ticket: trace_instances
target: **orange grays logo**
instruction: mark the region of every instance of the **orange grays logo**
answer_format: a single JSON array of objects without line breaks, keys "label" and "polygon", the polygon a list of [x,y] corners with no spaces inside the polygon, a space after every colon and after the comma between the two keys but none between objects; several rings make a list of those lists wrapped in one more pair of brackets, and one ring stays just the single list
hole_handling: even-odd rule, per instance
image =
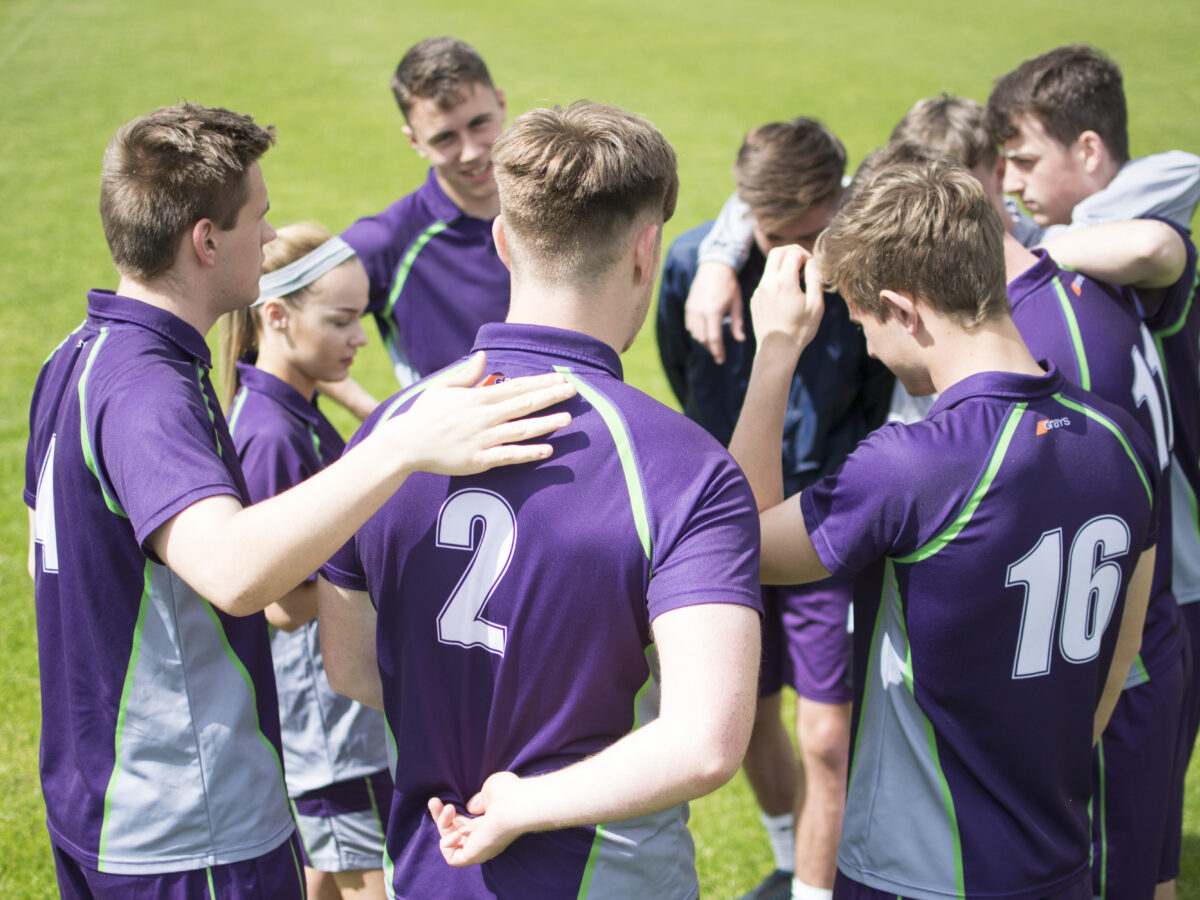
[{"label": "orange grays logo", "polygon": [[1036,429],[1036,435],[1040,436],[1048,433],[1052,430],[1069,426],[1070,424],[1070,419],[1066,417],[1052,419],[1042,419],[1037,422]]},{"label": "orange grays logo", "polygon": [[1077,274],[1071,285],[1072,290],[1076,296],[1081,296],[1084,279],[1084,275]]},{"label": "orange grays logo", "polygon": [[480,382],[478,386],[487,386],[502,383],[508,380],[506,375],[499,373],[494,373],[489,375],[488,375]]}]

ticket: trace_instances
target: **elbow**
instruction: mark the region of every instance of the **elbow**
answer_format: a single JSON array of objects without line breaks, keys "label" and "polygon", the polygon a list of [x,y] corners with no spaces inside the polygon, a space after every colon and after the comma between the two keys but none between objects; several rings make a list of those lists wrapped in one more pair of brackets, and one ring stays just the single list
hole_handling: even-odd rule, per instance
[{"label": "elbow", "polygon": [[1146,221],[1144,228],[1139,231],[1139,241],[1133,250],[1142,261],[1144,276],[1141,286],[1152,288],[1168,287],[1180,278],[1186,264],[1186,248],[1178,233],[1170,226],[1163,222],[1153,221]]}]

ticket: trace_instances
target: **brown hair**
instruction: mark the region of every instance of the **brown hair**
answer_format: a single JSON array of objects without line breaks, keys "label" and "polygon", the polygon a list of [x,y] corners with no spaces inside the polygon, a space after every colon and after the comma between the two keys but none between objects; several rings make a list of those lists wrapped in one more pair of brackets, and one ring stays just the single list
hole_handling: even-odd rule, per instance
[{"label": "brown hair", "polygon": [[846,162],[846,152],[841,142],[826,126],[814,119],[799,117],[787,122],[772,122],[757,127],[748,132],[739,150],[733,171],[739,198],[748,205],[754,220],[769,225],[792,221],[819,207],[839,201]]},{"label": "brown hair", "polygon": [[535,109],[523,114],[496,141],[492,154],[505,231],[516,239],[508,245],[513,260],[532,260],[542,277],[552,281],[594,281],[610,269],[624,248],[631,228],[647,218],[662,223],[673,215],[678,189],[675,152],[661,133],[646,119],[618,108],[580,100],[567,108]]},{"label": "brown hair", "polygon": [[[226,313],[221,319],[219,356],[222,366],[222,400],[228,411],[240,386],[236,362],[254,362],[262,329],[262,306],[248,307]],[[277,230],[275,238],[264,246],[263,273],[272,272],[300,259],[333,237],[330,231],[317,223],[303,222],[286,226]],[[300,309],[311,285],[279,298],[294,308]]]},{"label": "brown hair", "polygon": [[1017,135],[1015,118],[1029,113],[1039,120],[1048,135],[1065,147],[1071,146],[1083,131],[1094,131],[1101,137],[1108,152],[1119,165],[1129,160],[1126,104],[1121,71],[1117,64],[1100,51],[1087,45],[1078,44],[1059,47],[1022,63],[1017,69],[997,79],[987,103],[987,124],[997,144]]},{"label": "brown hair", "polygon": [[874,174],[853,188],[837,218],[821,235],[815,247],[826,278],[850,303],[883,322],[890,312],[879,296],[882,290],[902,291],[918,296],[942,314],[956,317],[967,328],[1008,313],[1001,224],[977,179],[948,157],[921,159],[929,151],[909,144],[878,152],[884,154],[910,151],[918,158],[879,166],[880,157],[874,153]]},{"label": "brown hair", "polygon": [[180,237],[200,219],[211,219],[220,229],[232,229],[249,192],[245,174],[274,141],[273,128],[256,125],[252,118],[223,109],[186,104],[158,109],[121,127],[111,141],[105,153],[101,181],[100,213],[114,263],[120,272],[145,281],[161,274],[173,265]]},{"label": "brown hair", "polygon": [[973,169],[982,164],[993,165],[998,157],[998,146],[987,126],[986,108],[975,101],[964,97],[943,93],[935,97],[925,98],[914,104],[895,127],[890,138],[891,142],[909,141],[935,149],[951,157],[966,169]]},{"label": "brown hair", "polygon": [[391,88],[406,122],[416,99],[433,99],[440,109],[447,110],[466,100],[467,87],[478,84],[494,90],[487,66],[474,48],[459,39],[443,36],[429,38],[411,47],[399,62],[391,81]]}]

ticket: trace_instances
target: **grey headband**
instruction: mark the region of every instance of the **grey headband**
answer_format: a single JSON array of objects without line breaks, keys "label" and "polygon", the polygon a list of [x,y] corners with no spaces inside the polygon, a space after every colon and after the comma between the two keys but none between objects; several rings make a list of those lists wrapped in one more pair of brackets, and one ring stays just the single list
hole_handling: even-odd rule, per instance
[{"label": "grey headband", "polygon": [[342,238],[335,236],[304,256],[281,268],[261,276],[259,282],[259,297],[251,306],[259,306],[268,299],[285,296],[306,287],[356,253]]}]

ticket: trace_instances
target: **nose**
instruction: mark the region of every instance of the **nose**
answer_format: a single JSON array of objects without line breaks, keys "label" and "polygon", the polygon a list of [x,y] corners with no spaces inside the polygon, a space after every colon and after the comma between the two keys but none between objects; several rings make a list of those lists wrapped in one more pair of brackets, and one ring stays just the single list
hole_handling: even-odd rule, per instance
[{"label": "nose", "polygon": [[354,348],[365,346],[368,342],[365,331],[361,323],[361,319],[357,319],[353,327],[350,337],[350,343]]},{"label": "nose", "polygon": [[1005,169],[1002,184],[1002,189],[1004,193],[1018,195],[1022,193],[1024,186],[1024,182],[1018,175],[1013,165],[1008,165]]},{"label": "nose", "polygon": [[263,227],[262,229],[263,233],[261,243],[264,245],[273,240],[276,236],[276,232],[270,224],[264,219],[262,223]]},{"label": "nose", "polygon": [[490,143],[478,139],[468,135],[464,140],[461,161],[465,163],[471,163],[486,159],[490,149]]}]

